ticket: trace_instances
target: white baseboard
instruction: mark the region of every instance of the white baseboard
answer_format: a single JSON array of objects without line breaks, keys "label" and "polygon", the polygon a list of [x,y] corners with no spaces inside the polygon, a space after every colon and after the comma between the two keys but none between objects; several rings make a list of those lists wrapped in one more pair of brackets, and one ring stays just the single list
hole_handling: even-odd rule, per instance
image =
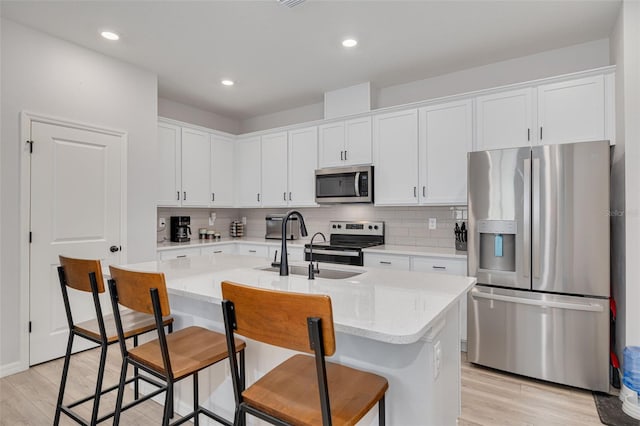
[{"label": "white baseboard", "polygon": [[25,368],[20,361],[17,361],[12,363],[1,365],[0,366],[0,378],[4,377],[20,372],[27,370],[28,368],[29,367]]}]

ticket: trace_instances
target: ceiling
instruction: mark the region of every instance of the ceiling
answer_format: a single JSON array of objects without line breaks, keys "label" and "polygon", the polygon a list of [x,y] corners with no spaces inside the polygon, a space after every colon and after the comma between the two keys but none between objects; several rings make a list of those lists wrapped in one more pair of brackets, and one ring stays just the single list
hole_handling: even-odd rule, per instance
[{"label": "ceiling", "polygon": [[[309,0],[293,8],[284,7],[274,0],[252,1],[3,1],[2,16],[157,73],[160,96],[239,120],[322,101],[324,92],[368,81],[375,87],[385,87],[543,51],[608,37],[617,17],[620,1],[481,1],[331,1]],[[110,42],[101,38],[99,32],[107,28],[120,34],[120,41]],[[354,49],[345,49],[340,42],[348,36],[360,42]],[[221,86],[220,80],[229,77],[237,82],[233,87]]]}]

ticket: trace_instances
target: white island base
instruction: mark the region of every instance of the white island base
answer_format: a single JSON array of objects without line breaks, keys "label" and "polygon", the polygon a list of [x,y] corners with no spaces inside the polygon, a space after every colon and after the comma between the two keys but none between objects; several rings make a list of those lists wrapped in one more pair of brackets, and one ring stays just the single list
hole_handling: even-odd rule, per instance
[{"label": "white island base", "polygon": [[[389,386],[386,396],[386,421],[389,426],[455,425],[460,412],[460,378],[459,301],[475,282],[472,278],[413,272],[370,269],[357,277],[341,280],[318,279],[311,281],[299,276],[280,277],[276,273],[255,269],[265,265],[264,261],[246,256],[217,256],[193,258],[128,265],[130,269],[165,272],[176,329],[195,324],[224,333],[219,282],[227,280],[259,287],[300,292],[329,294],[332,300],[336,333],[336,354],[327,360],[379,374],[388,380]],[[201,404],[228,419],[233,419],[234,401],[228,362],[224,361],[199,373]],[[246,377],[249,385],[295,352],[246,339]],[[177,383],[175,390],[175,408],[178,414],[192,411],[192,380]],[[378,410],[375,406],[358,425],[378,425]],[[266,424],[247,415],[248,425]],[[321,265],[328,268],[347,269],[341,266]],[[202,418],[203,424],[217,424],[207,419]],[[162,403],[164,395],[156,399]]]}]

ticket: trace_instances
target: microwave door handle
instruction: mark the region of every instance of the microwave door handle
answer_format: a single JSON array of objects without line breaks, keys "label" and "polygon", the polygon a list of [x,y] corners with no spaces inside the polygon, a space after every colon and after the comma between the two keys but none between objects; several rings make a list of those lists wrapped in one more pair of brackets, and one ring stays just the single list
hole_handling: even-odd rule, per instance
[{"label": "microwave door handle", "polygon": [[361,172],[356,172],[355,175],[354,184],[356,197],[360,197],[360,192],[359,188],[360,176]]}]

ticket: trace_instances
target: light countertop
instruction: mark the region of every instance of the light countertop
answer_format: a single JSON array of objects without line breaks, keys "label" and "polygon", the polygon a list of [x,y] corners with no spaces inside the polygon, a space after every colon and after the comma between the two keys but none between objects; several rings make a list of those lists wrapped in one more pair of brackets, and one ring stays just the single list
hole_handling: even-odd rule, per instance
[{"label": "light countertop", "polygon": [[[364,273],[351,278],[336,280],[318,278],[309,281],[306,276],[291,275],[281,278],[278,273],[259,269],[270,265],[264,258],[227,254],[209,255],[125,265],[127,269],[164,272],[170,294],[220,304],[221,300],[220,282],[227,280],[263,288],[303,293],[328,294],[332,300],[336,331],[394,344],[407,344],[415,342],[422,338],[442,315],[460,299],[476,282],[476,278],[453,275],[344,266],[340,265],[322,265],[328,269],[352,270]],[[308,265],[301,262],[291,262],[291,265]]]}]

